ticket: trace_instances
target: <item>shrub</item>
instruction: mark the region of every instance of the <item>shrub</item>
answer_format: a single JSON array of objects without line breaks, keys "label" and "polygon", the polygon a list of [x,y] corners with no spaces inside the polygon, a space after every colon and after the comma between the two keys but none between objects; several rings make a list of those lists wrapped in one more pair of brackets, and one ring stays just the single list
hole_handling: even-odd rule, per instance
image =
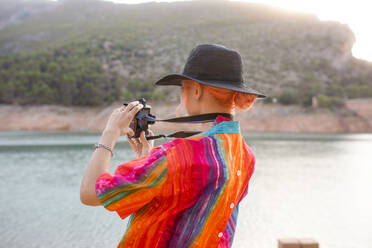
[{"label": "shrub", "polygon": [[279,103],[284,104],[282,105],[287,105],[296,104],[300,103],[301,99],[299,98],[301,98],[299,94],[295,92],[283,92],[278,98]]},{"label": "shrub", "polygon": [[324,108],[339,108],[344,106],[345,104],[344,100],[342,98],[338,97],[332,97],[324,95],[320,95],[318,98],[318,101],[319,107]]},{"label": "shrub", "polygon": [[273,98],[269,96],[268,96],[264,98],[263,101],[265,103],[273,103]]},{"label": "shrub", "polygon": [[359,98],[372,97],[372,86],[364,85],[353,85],[346,87],[346,95],[351,98]]},{"label": "shrub", "polygon": [[68,45],[34,54],[32,53],[25,55],[14,55],[0,58],[0,103],[39,104],[87,105],[97,105],[118,100],[120,96],[121,84],[118,75],[110,76],[105,73],[103,67],[99,60],[86,54],[89,44],[78,44],[72,43]]}]

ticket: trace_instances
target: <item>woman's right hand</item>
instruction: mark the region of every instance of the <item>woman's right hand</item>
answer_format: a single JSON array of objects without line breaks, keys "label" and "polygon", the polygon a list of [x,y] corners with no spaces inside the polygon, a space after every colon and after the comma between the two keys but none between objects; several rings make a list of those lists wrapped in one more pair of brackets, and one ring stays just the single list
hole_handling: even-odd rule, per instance
[{"label": "woman's right hand", "polygon": [[127,106],[125,106],[115,109],[109,118],[105,128],[105,131],[111,131],[115,133],[119,136],[122,136],[128,134],[133,137],[134,133],[134,132],[129,126],[134,117],[143,107],[144,106],[138,102],[140,101],[132,101],[134,102],[130,102]]}]

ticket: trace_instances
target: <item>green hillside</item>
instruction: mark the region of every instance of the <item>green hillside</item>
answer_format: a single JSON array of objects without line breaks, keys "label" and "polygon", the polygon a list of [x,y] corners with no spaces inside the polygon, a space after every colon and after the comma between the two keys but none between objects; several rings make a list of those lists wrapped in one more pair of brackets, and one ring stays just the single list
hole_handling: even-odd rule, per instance
[{"label": "green hillside", "polygon": [[338,104],[346,98],[372,97],[372,64],[351,57],[351,49],[355,40],[354,35],[348,27],[335,22],[320,22],[315,16],[291,12],[263,5],[256,4],[222,1],[202,1],[167,3],[151,3],[134,5],[116,4],[109,2],[89,0],[67,0],[56,2],[43,1],[25,2],[15,0],[0,3],[0,14],[7,17],[0,18],[0,103],[84,105],[97,105],[119,100],[127,100],[142,96],[152,100],[168,99],[168,101],[176,100],[178,93],[167,87],[152,87],[155,80],[169,73],[181,72],[188,54],[195,45],[202,43],[217,43],[239,50],[244,60],[245,79],[249,85],[273,97],[277,97],[284,104],[299,104],[308,105],[312,96],[317,96],[327,105]]}]

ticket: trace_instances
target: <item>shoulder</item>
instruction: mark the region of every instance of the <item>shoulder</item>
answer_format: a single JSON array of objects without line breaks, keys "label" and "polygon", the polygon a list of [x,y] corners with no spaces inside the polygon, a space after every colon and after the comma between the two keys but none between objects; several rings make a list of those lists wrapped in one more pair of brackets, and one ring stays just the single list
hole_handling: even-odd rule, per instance
[{"label": "shoulder", "polygon": [[174,152],[178,150],[188,148],[197,149],[204,144],[206,139],[211,138],[208,136],[198,136],[194,137],[182,138],[177,138],[171,141],[160,145],[159,148],[160,148],[165,151]]},{"label": "shoulder", "polygon": [[[234,153],[239,152],[244,152],[250,157],[254,157],[253,152],[251,148],[247,146],[245,142],[241,140],[241,136],[236,134],[214,134],[212,135],[203,136],[199,136],[184,138],[177,138],[169,142],[163,144],[159,146],[168,156],[168,160],[170,156],[181,157],[188,157],[189,163],[191,158],[198,160],[204,157],[212,157],[220,153],[221,153],[221,148],[227,149],[234,150]],[[243,143],[243,147],[239,146]]]}]

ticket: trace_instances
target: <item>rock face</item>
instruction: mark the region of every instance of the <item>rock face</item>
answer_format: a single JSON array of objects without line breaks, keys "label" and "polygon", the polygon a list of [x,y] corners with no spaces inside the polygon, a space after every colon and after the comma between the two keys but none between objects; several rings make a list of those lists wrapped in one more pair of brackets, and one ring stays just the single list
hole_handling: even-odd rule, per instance
[{"label": "rock face", "polygon": [[372,124],[372,102],[368,99],[353,99],[355,100],[350,100],[346,102],[346,104],[347,108],[354,112],[356,116],[368,126],[371,128],[369,129],[371,132]]},{"label": "rock face", "polygon": [[[264,104],[260,102],[255,103],[253,107],[246,112],[236,112],[235,120],[240,120],[240,126],[243,131],[256,132],[305,132],[328,133],[372,133],[372,99],[349,100],[345,108],[334,111],[322,109],[306,109],[296,106],[282,106],[278,104]],[[56,131],[91,132],[101,132],[104,128],[108,119],[114,108],[119,107],[120,103],[104,107],[90,108],[72,107],[50,106],[24,106],[0,105],[0,131],[21,130]],[[211,124],[199,125],[157,123],[150,128],[156,132],[163,132],[167,133],[174,130],[207,130]],[[176,103],[171,105],[163,104],[151,104],[154,113],[158,118],[170,118],[176,116]]]}]

